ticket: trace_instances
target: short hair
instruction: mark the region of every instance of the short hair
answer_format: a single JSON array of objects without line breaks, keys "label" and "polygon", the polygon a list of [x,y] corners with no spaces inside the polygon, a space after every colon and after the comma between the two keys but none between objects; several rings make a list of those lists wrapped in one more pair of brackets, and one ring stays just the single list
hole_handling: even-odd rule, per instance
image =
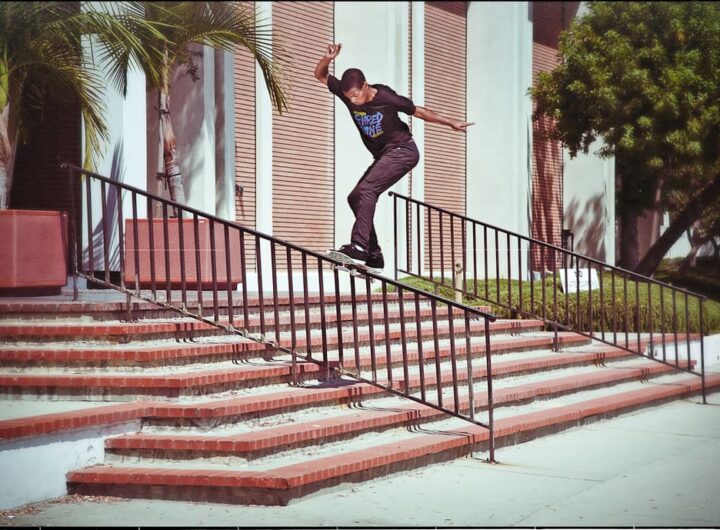
[{"label": "short hair", "polygon": [[342,76],[340,83],[341,91],[346,92],[352,89],[360,89],[366,81],[365,77],[362,71],[356,68],[350,68],[345,71]]}]

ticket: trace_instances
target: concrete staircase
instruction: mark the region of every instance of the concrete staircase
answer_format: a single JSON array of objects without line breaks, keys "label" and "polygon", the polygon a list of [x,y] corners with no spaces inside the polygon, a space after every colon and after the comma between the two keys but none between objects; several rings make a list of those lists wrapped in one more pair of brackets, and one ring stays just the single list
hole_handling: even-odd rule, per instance
[{"label": "concrete staircase", "polygon": [[[324,332],[330,350],[328,367],[299,359],[294,384],[291,357],[286,353],[146,303],[134,303],[135,322],[124,322],[126,312],[119,296],[84,293],[85,301],[51,300],[0,301],[0,399],[22,411],[0,420],[0,451],[49,447],[59,439],[94,430],[104,443],[103,460],[67,467],[66,490],[72,493],[251,504],[278,504],[339,483],[365,480],[487,449],[488,430],[338,373],[337,301],[329,296],[323,331],[317,295],[309,297],[306,307],[294,299],[298,351],[315,359],[323,359],[313,338]],[[560,333],[560,352],[552,352],[553,336],[536,320],[499,320],[490,324],[494,380],[496,447],[517,443],[587,422],[700,392],[701,379],[572,333]],[[415,301],[389,294],[388,321],[378,319],[383,295],[372,295],[375,317],[371,328],[365,297],[359,294],[355,314],[349,297],[339,298],[345,370],[371,378],[373,370],[369,341],[372,335],[377,352],[374,367],[380,382],[391,364],[394,388],[408,388],[420,396],[418,341],[422,343],[427,400],[453,400],[452,380],[467,381],[465,349],[459,348],[455,366],[450,356],[448,314],[438,315],[438,349],[434,343],[431,307],[420,305],[421,333],[409,328],[404,349],[399,329],[401,303],[406,319],[416,317]],[[484,341],[478,339],[471,350],[477,418],[487,422]],[[277,314],[265,303],[264,322],[281,347],[291,346],[289,301],[283,299]],[[258,298],[250,299],[250,332],[259,333],[260,307]],[[358,323],[359,365],[355,363],[352,322]],[[720,376],[707,376],[707,389],[720,387]],[[472,323],[472,335],[484,336],[483,321]],[[468,409],[468,395],[460,394],[459,409]]]}]

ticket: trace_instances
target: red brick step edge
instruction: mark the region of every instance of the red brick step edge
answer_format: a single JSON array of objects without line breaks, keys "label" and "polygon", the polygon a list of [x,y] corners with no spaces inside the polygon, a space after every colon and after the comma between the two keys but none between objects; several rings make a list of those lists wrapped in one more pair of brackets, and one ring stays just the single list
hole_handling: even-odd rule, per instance
[{"label": "red brick step edge", "polygon": [[[68,473],[68,493],[202,501],[241,504],[284,505],[293,499],[342,482],[361,481],[405,469],[458,457],[486,447],[489,431],[479,426],[469,425],[460,429],[419,435],[411,440],[393,443],[282,467],[267,471],[250,472],[140,468],[119,468],[100,466]],[[574,404],[499,420],[495,424],[496,447],[509,444],[582,424],[589,419],[611,416],[650,403],[678,398],[699,392],[701,388],[700,378],[692,377],[673,384],[659,385]],[[706,378],[706,389],[720,387],[720,373]]]}]

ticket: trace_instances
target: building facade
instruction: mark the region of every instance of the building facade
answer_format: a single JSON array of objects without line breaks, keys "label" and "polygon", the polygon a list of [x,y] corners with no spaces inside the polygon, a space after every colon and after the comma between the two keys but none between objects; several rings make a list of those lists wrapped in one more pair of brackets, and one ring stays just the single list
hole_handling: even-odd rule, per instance
[{"label": "building facade", "polygon": [[[233,53],[197,47],[200,79],[195,82],[178,71],[173,81],[171,110],[188,205],[318,252],[348,242],[354,218],[345,198],[372,161],[342,103],[314,78],[313,69],[330,42],[343,43],[342,51],[330,69],[339,77],[349,67],[362,68],[369,82],[387,84],[404,96],[445,116],[476,122],[465,134],[407,117],[422,158],[415,169],[394,186],[394,190],[454,212],[559,246],[563,245],[563,231],[572,232],[575,251],[614,264],[614,162],[589,154],[570,160],[561,145],[540,140],[541,129],[552,124],[532,121],[532,103],[528,91],[538,73],[557,65],[557,36],[584,8],[577,2],[242,2],[273,28],[273,42],[283,61],[289,97],[288,110],[281,115],[273,108],[258,68],[244,49]],[[97,172],[169,198],[158,174],[157,94],[146,90],[143,74],[132,73],[127,96],[109,93],[107,102],[111,137]],[[71,106],[49,114],[50,130],[63,131],[61,144],[23,146],[18,155],[18,183],[13,193],[13,206],[66,209],[70,196],[65,177],[55,168],[57,157],[79,164],[81,151],[80,118]],[[384,195],[377,206],[375,223],[388,268],[392,272],[393,212],[391,199]]]}]

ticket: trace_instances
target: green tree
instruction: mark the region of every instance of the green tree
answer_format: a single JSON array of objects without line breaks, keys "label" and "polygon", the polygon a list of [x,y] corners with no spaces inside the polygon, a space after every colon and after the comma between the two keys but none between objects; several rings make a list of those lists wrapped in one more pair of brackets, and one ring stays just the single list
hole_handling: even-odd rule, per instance
[{"label": "green tree", "polygon": [[[141,36],[146,42],[148,48],[160,50],[160,56],[154,57],[154,62],[142,62],[141,66],[145,72],[149,85],[159,91],[158,117],[163,156],[163,173],[168,182],[171,197],[175,202],[185,203],[185,198],[170,111],[170,79],[176,68],[183,67],[193,80],[197,80],[197,66],[190,45],[200,44],[233,52],[240,46],[251,53],[262,71],[272,102],[281,113],[287,106],[280,67],[278,47],[273,45],[271,29],[257,22],[254,11],[234,2],[141,2],[147,20],[154,24],[159,33],[143,32]],[[127,71],[127,64],[115,67],[117,78],[121,83]]]},{"label": "green tree", "polygon": [[587,153],[594,141],[602,139],[599,156],[615,156],[620,181],[618,208],[625,213],[636,213],[649,207],[657,211],[669,205],[668,190],[681,188],[687,190],[687,202],[680,207],[667,231],[659,238],[635,268],[640,274],[651,275],[669,248],[720,196],[720,4],[712,2],[590,2],[588,14],[574,22],[560,37],[559,49],[562,61],[556,69],[540,76],[531,93],[537,104],[535,116],[546,115],[556,122],[550,138],[563,142],[573,157],[580,151]]},{"label": "green tree", "polygon": [[117,60],[119,51],[129,60],[150,61],[155,50],[144,45],[136,36],[155,33],[154,27],[143,20],[131,4],[122,13],[116,10],[105,12],[81,12],[74,2],[2,2],[0,6],[0,209],[8,209],[15,154],[18,142],[27,140],[29,131],[38,124],[35,119],[38,110],[65,100],[77,99],[83,119],[86,141],[84,164],[88,167],[99,153],[102,139],[108,136],[103,114],[102,91],[106,81],[82,50],[82,36],[91,34],[95,36],[99,53],[108,58]]}]

